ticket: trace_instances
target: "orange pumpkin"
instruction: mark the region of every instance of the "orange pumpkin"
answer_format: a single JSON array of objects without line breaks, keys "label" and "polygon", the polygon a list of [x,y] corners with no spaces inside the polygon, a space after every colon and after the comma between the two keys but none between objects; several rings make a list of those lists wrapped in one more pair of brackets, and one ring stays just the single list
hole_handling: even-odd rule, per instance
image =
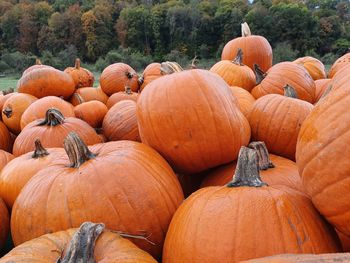
[{"label": "orange pumpkin", "polygon": [[328,76],[329,78],[333,78],[333,77],[339,70],[345,66],[350,64],[350,52],[348,52],[336,60],[333,64],[329,71]]},{"label": "orange pumpkin", "polygon": [[[0,109],[2,113],[3,106],[8,99],[14,95],[18,93],[16,92],[11,92],[9,93],[3,94],[0,98]],[[2,116],[1,119],[2,121]]]},{"label": "orange pumpkin", "polygon": [[136,102],[129,100],[123,100],[114,105],[107,113],[103,121],[102,127],[103,133],[108,140],[110,141],[125,140],[140,141],[140,137],[136,115]]},{"label": "orange pumpkin", "polygon": [[21,117],[20,123],[21,129],[22,130],[26,125],[35,120],[44,118],[46,113],[48,109],[53,108],[57,109],[66,117],[75,117],[74,111],[74,107],[69,103],[60,98],[53,96],[48,96],[37,100],[30,105],[24,112]]},{"label": "orange pumpkin", "polygon": [[43,65],[40,60],[41,59],[36,59],[35,64],[36,65],[31,66],[25,70],[24,71],[22,74],[22,76],[23,76],[34,70],[44,68],[48,68],[55,69],[52,67],[47,65]]},{"label": "orange pumpkin", "polygon": [[338,70],[336,74],[333,76],[332,81],[332,90],[340,89],[349,87],[350,85],[350,62],[349,64],[345,66]]},{"label": "orange pumpkin", "polygon": [[303,67],[296,64],[292,62],[282,62],[275,65],[266,73],[262,72],[258,66],[255,68],[256,76],[257,74],[258,85],[252,89],[251,94],[257,99],[263,96],[270,94],[278,94],[283,95],[285,85],[291,85],[296,91],[297,95],[299,99],[314,103],[315,99],[315,85],[314,81],[307,71]]},{"label": "orange pumpkin", "polygon": [[[234,102],[234,98],[230,89],[224,80],[214,73],[205,70],[193,69],[167,75],[155,80],[148,84],[148,88],[143,90],[137,101],[137,116],[140,134],[142,142],[157,150],[176,169],[181,172],[192,174],[232,161],[237,158],[240,146],[248,144],[250,137],[250,128],[248,122]],[[207,138],[216,138],[212,140]]]},{"label": "orange pumpkin", "polygon": [[146,85],[150,83],[152,81],[162,76],[161,68],[161,64],[159,63],[150,63],[144,70],[142,76],[140,79],[140,83],[142,83],[140,86],[140,91],[142,91]]},{"label": "orange pumpkin", "polygon": [[128,240],[123,238],[117,233],[105,229],[105,225],[86,222],[78,229],[71,229],[42,236],[22,244],[12,250],[0,260],[0,263],[9,262],[39,262],[54,263],[58,262],[62,263],[85,262],[104,262],[123,263],[128,262],[153,263],[157,262],[147,253],[138,248]]},{"label": "orange pumpkin", "polygon": [[19,93],[26,93],[34,96],[40,98],[47,96],[61,96],[65,98],[69,98],[73,94],[75,90],[75,85],[74,81],[70,75],[62,71],[52,68],[44,67],[32,71],[22,76],[18,82],[17,87]]},{"label": "orange pumpkin", "polygon": [[349,263],[350,261],[350,253],[331,253],[327,254],[317,254],[319,255],[311,254],[284,254],[271,256],[263,258],[254,259],[240,262],[243,263],[299,263],[315,263],[319,262],[328,263]]},{"label": "orange pumpkin", "polygon": [[249,120],[253,140],[264,141],[269,152],[287,158],[291,160],[295,160],[295,155],[297,140],[300,128],[302,124],[308,115],[313,110],[313,105],[305,101],[297,99],[294,89],[287,85],[285,88],[285,95],[272,94],[261,97],[255,102],[249,116]]},{"label": "orange pumpkin", "polygon": [[93,87],[84,87],[86,88],[81,88],[77,89],[70,99],[71,104],[74,106],[75,106],[84,102],[87,102],[93,100],[97,100],[105,104],[106,104],[107,100],[108,100],[108,96],[104,93],[100,87],[95,88]]},{"label": "orange pumpkin", "polygon": [[341,242],[343,250],[343,252],[350,252],[350,237],[347,236],[338,231],[336,231]]},{"label": "orange pumpkin", "polygon": [[54,148],[46,149],[41,145],[40,140],[35,140],[35,150],[22,155],[9,162],[6,166],[2,171],[0,175],[0,196],[6,203],[7,207],[11,209],[17,197],[22,189],[25,185],[37,172],[46,167],[57,159],[65,155],[63,148]]},{"label": "orange pumpkin", "polygon": [[109,109],[117,103],[122,100],[131,100],[136,102],[139,94],[135,92],[132,92],[131,88],[127,86],[126,88],[125,86],[125,91],[112,94],[109,98],[106,104],[107,108]]},{"label": "orange pumpkin", "polygon": [[96,144],[102,142],[100,138],[92,127],[85,122],[77,118],[73,117],[65,118],[59,110],[55,109],[49,109],[46,113],[45,119],[36,120],[28,124],[17,137],[14,143],[13,149],[13,153],[15,156],[19,156],[28,152],[34,151],[34,141],[39,138],[42,144],[46,148],[51,148],[62,147],[63,141],[70,131],[76,131],[85,141],[89,145]]},{"label": "orange pumpkin", "polygon": [[315,102],[318,102],[322,97],[326,91],[332,84],[332,79],[320,79],[315,81],[315,88],[316,86],[315,93]]},{"label": "orange pumpkin", "polygon": [[[5,167],[7,163],[11,161],[13,158],[14,160],[14,156],[10,153],[3,150],[0,150],[0,173],[4,167]],[[0,195],[1,197],[1,193]]]},{"label": "orange pumpkin", "polygon": [[250,112],[253,107],[253,105],[255,102],[256,101],[254,97],[246,90],[242,88],[233,86],[234,87],[230,87],[231,91],[236,99],[238,105],[241,111],[246,118],[248,118]]},{"label": "orange pumpkin", "polygon": [[125,90],[125,86],[129,86],[135,93],[139,89],[138,78],[136,71],[126,64],[122,63],[115,63],[111,65],[104,69],[100,77],[100,85],[102,90],[109,96],[117,92]]},{"label": "orange pumpkin", "polygon": [[252,69],[254,69],[254,64],[258,64],[263,71],[267,71],[272,65],[273,55],[271,46],[267,40],[262,36],[256,35],[252,35],[249,28],[248,23],[241,24],[242,36],[234,39],[228,42],[224,47],[221,56],[221,60],[233,60],[236,55],[239,48],[241,49],[245,55],[243,59],[243,64],[246,65]]},{"label": "orange pumpkin", "polygon": [[20,121],[21,123],[21,118],[26,109],[34,102],[38,99],[37,98],[33,96],[28,94],[19,93],[10,97],[5,103],[3,107],[2,114],[2,119],[5,124],[8,128],[9,130],[15,134],[19,134],[21,132],[21,128]]},{"label": "orange pumpkin", "polygon": [[121,231],[132,234],[144,233],[154,244],[141,239],[132,239],[132,241],[142,249],[159,258],[169,223],[175,211],[183,200],[182,190],[173,171],[164,159],[153,149],[143,144],[130,141],[124,141],[112,142],[91,146],[89,150],[76,134],[71,133],[64,142],[64,147],[70,159],[70,163],[52,165],[36,174],[21,191],[13,207],[11,225],[13,241],[17,245],[49,232],[54,232],[78,226],[85,221],[98,222],[103,222],[108,229]]},{"label": "orange pumpkin", "polygon": [[302,57],[297,59],[294,61],[293,62],[304,67],[308,72],[313,79],[316,80],[321,79],[325,79],[327,76],[324,64],[319,60],[310,56],[305,56],[307,57]]},{"label": "orange pumpkin", "polygon": [[8,129],[4,123],[0,121],[0,149],[11,152],[10,151],[11,145],[11,137],[10,133]]},{"label": "orange pumpkin", "polygon": [[75,66],[73,67],[69,67],[64,70],[64,72],[68,73],[73,79],[75,84],[75,88],[88,87],[92,87],[94,83],[94,76],[89,70],[82,67],[81,68],[81,63],[79,58],[77,58],[75,62]]},{"label": "orange pumpkin", "polygon": [[76,117],[84,121],[90,125],[91,127],[96,128],[101,127],[104,118],[108,111],[108,109],[106,105],[99,101],[94,100],[92,101],[85,102],[74,107],[74,112]]},{"label": "orange pumpkin", "polygon": [[[6,206],[2,199],[0,197],[0,249],[3,248],[6,242],[10,228],[10,217]],[[0,261],[1,263],[1,258]]]}]

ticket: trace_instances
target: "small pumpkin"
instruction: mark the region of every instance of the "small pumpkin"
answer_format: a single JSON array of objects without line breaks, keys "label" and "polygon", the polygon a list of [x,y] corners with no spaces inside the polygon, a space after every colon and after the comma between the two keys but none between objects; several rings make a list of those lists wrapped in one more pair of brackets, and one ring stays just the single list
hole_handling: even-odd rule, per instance
[{"label": "small pumpkin", "polygon": [[19,134],[21,131],[21,118],[26,109],[34,102],[38,99],[37,98],[33,96],[28,94],[19,93],[10,97],[5,103],[3,107],[2,114],[2,119],[5,124],[11,132],[15,134]]},{"label": "small pumpkin", "polygon": [[[7,163],[11,161],[13,158],[14,160],[14,156],[10,153],[3,150],[0,150],[0,173],[4,167],[5,167]],[[1,173],[0,175],[1,177]],[[1,193],[0,195],[1,197]]]},{"label": "small pumpkin", "polygon": [[73,67],[69,67],[64,70],[64,72],[68,73],[73,78],[75,85],[75,87],[76,89],[84,87],[92,87],[94,83],[94,75],[89,70],[82,67],[81,66],[81,62],[79,58],[78,57],[75,61],[75,66]]},{"label": "small pumpkin", "polygon": [[332,84],[332,79],[320,79],[315,81],[315,88],[316,86],[315,93],[315,102],[318,102],[322,97],[326,91]]},{"label": "small pumpkin", "polygon": [[305,56],[307,57],[302,57],[295,60],[293,62],[304,67],[307,70],[311,77],[315,80],[321,79],[325,79],[327,76],[324,64],[319,60],[315,58],[310,56]]},{"label": "small pumpkin", "polygon": [[0,149],[11,152],[10,150],[12,146],[11,141],[11,135],[8,129],[4,123],[0,121]]},{"label": "small pumpkin", "polygon": [[109,98],[106,104],[107,108],[109,109],[117,103],[122,100],[131,100],[136,102],[139,94],[135,92],[132,92],[131,88],[127,86],[125,87],[125,91],[112,94]]},{"label": "small pumpkin", "polygon": [[85,88],[81,88],[77,89],[70,99],[70,103],[74,106],[81,104],[81,103],[90,101],[95,100],[99,101],[105,104],[107,103],[108,97],[102,90],[100,87],[95,88],[93,87],[83,87]]},{"label": "small pumpkin", "polygon": [[114,105],[111,109],[109,109],[103,121],[102,127],[103,133],[108,140],[109,141],[125,140],[140,141],[140,138],[138,126],[136,114],[136,102],[129,100],[123,100]]},{"label": "small pumpkin", "polygon": [[348,52],[336,60],[331,67],[328,73],[328,77],[330,78],[334,78],[333,77],[339,70],[345,66],[350,64],[350,52]]},{"label": "small pumpkin", "polygon": [[94,100],[92,101],[85,102],[74,107],[74,112],[76,117],[84,121],[94,128],[98,128],[102,126],[102,123],[104,118],[108,111],[108,110],[107,106],[103,103],[99,101]]},{"label": "small pumpkin", "polygon": [[[1,250],[4,246],[6,242],[10,228],[10,216],[6,206],[2,199],[0,197],[0,248]],[[0,260],[1,262],[1,258]]]},{"label": "small pumpkin", "polygon": [[34,70],[44,68],[48,68],[55,69],[52,67],[47,65],[43,65],[40,59],[36,59],[35,63],[36,64],[31,66],[25,70],[24,71],[22,74],[22,76],[23,76]]},{"label": "small pumpkin", "polygon": [[234,86],[231,86],[230,89],[236,99],[236,103],[237,103],[241,111],[246,118],[248,118],[250,112],[253,107],[253,105],[255,102],[256,101],[254,97],[246,90],[242,88]]}]

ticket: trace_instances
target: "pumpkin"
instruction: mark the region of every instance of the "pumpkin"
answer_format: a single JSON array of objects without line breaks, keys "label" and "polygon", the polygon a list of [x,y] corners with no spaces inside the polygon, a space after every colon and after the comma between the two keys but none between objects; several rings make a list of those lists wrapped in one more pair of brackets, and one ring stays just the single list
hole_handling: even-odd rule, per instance
[{"label": "pumpkin", "polygon": [[345,66],[338,70],[336,74],[333,76],[332,81],[332,89],[334,90],[348,87],[349,85],[350,87],[350,62],[349,64]]},{"label": "pumpkin", "polygon": [[285,86],[289,85],[293,86],[296,91],[298,98],[309,102],[314,104],[315,98],[315,85],[314,81],[307,71],[303,67],[296,64],[292,62],[282,62],[275,65],[266,73],[262,72],[258,66],[255,67],[255,71],[258,85],[252,89],[251,94],[257,99],[263,96],[270,94],[278,94],[283,95]]},{"label": "pumpkin", "polygon": [[238,86],[243,88],[249,91],[256,85],[255,75],[252,69],[242,63],[243,54],[242,49],[238,48],[237,56],[232,61],[228,60],[223,60],[217,63],[212,67],[211,67],[210,71],[217,74],[223,78],[229,86]]},{"label": "pumpkin", "polygon": [[26,125],[35,120],[44,118],[46,113],[48,109],[52,108],[56,108],[57,109],[66,117],[75,117],[74,111],[74,107],[69,103],[60,98],[53,96],[48,96],[37,100],[30,105],[24,112],[21,117],[20,123],[21,129],[22,130]]},{"label": "pumpkin", "polygon": [[139,94],[134,92],[132,92],[131,88],[127,86],[126,88],[125,86],[125,91],[112,94],[109,98],[106,104],[107,108],[109,109],[113,106],[120,101],[125,100],[131,100],[136,102]]},{"label": "pumpkin", "polygon": [[[10,153],[3,150],[0,150],[0,173],[1,171],[4,167],[5,167],[7,163],[11,161],[13,158],[14,160],[14,156]],[[1,193],[0,195],[1,197]]]},{"label": "pumpkin", "polygon": [[84,87],[86,88],[81,88],[77,89],[70,99],[71,104],[74,106],[75,106],[84,102],[87,102],[93,100],[97,100],[105,104],[106,104],[107,100],[108,100],[108,96],[104,93],[100,87],[95,88],[93,87]]},{"label": "pumpkin", "polygon": [[204,171],[204,172],[196,174],[176,174],[177,177],[180,183],[184,193],[185,198],[186,198],[199,189],[202,181],[205,176],[207,175],[207,171]]},{"label": "pumpkin", "polygon": [[315,88],[316,86],[315,93],[315,102],[318,102],[326,92],[327,89],[331,86],[332,86],[332,80],[330,79],[320,79],[315,81]]},{"label": "pumpkin", "polygon": [[213,262],[233,262],[282,253],[328,253],[341,251],[338,238],[332,227],[328,225],[318,213],[308,198],[303,194],[288,187],[278,186],[267,186],[261,179],[259,175],[258,157],[256,150],[242,147],[238,158],[237,167],[233,180],[225,186],[207,187],[200,189],[185,200],[177,210],[170,224],[164,245],[163,254],[163,263],[183,262],[189,263],[196,262],[206,263]]},{"label": "pumpkin", "polygon": [[106,105],[99,101],[94,100],[92,101],[85,102],[74,107],[74,112],[76,117],[88,123],[91,127],[96,128],[101,127],[104,118],[108,111],[108,109]]},{"label": "pumpkin", "polygon": [[75,84],[75,88],[88,87],[92,87],[94,83],[94,75],[89,70],[82,67],[81,66],[81,62],[79,58],[78,57],[75,61],[75,66],[73,67],[69,67],[64,70],[64,72],[68,73],[73,79]]},{"label": "pumpkin", "polygon": [[298,167],[306,193],[311,196],[313,204],[326,219],[341,232],[350,236],[350,205],[349,201],[350,197],[350,182],[349,178],[350,174],[350,167],[349,163],[350,151],[347,147],[343,147],[350,143],[350,136],[349,132],[350,124],[350,115],[348,109],[348,105],[350,105],[350,87],[345,87],[344,89],[332,90],[312,111],[305,120],[299,132],[296,154],[296,159]]},{"label": "pumpkin", "polygon": [[100,77],[100,84],[102,91],[109,96],[116,92],[123,91],[125,86],[129,86],[135,93],[139,89],[138,78],[136,71],[126,64],[122,63],[115,63],[110,65],[104,69]]},{"label": "pumpkin", "polygon": [[313,108],[313,105],[305,101],[297,99],[295,91],[292,87],[287,85],[285,88],[285,95],[272,94],[261,97],[255,102],[249,116],[249,121],[251,128],[251,132],[253,140],[264,141],[269,152],[289,159],[294,161],[298,135],[301,125]]},{"label": "pumpkin", "polygon": [[32,71],[22,76],[18,82],[17,89],[19,93],[26,93],[34,96],[40,98],[47,96],[61,96],[65,98],[69,98],[73,94],[75,90],[75,84],[73,78],[69,74],[59,70],[52,68],[47,67],[43,67]]},{"label": "pumpkin", "polygon": [[310,56],[305,56],[307,57],[302,57],[295,60],[293,62],[304,67],[307,70],[311,77],[315,80],[321,79],[325,79],[327,76],[324,64],[319,60],[315,58]]},{"label": "pumpkin", "polygon": [[22,155],[9,162],[6,166],[2,171],[0,175],[0,196],[6,203],[7,207],[11,209],[17,197],[21,190],[25,185],[37,172],[46,167],[57,159],[65,155],[63,148],[55,148],[45,149],[42,145],[39,139],[37,139],[34,144],[35,144],[35,150]]},{"label": "pumpkin", "polygon": [[44,68],[48,68],[55,69],[52,67],[47,65],[43,65],[40,60],[41,59],[36,59],[35,64],[36,65],[31,66],[25,70],[24,71],[22,74],[22,76],[23,76],[34,70]]},{"label": "pumpkin", "polygon": [[199,69],[194,69],[168,75],[155,80],[148,84],[148,88],[143,90],[137,101],[137,116],[140,134],[142,142],[157,150],[178,172],[191,174],[200,172],[219,165],[232,161],[237,158],[240,146],[248,144],[250,137],[250,128],[248,122],[234,102],[234,98],[229,87],[223,79],[211,72]]},{"label": "pumpkin", "polygon": [[4,123],[8,128],[9,130],[15,134],[19,134],[21,132],[21,128],[20,121],[21,123],[21,118],[24,112],[31,104],[37,100],[37,98],[33,96],[28,94],[19,93],[10,97],[5,103],[3,107],[2,114],[2,119]]},{"label": "pumpkin", "polygon": [[236,99],[236,103],[237,103],[241,111],[246,118],[248,118],[251,110],[255,101],[256,101],[254,97],[246,90],[242,88],[234,86],[231,86],[230,89]]},{"label": "pumpkin", "polygon": [[11,147],[12,147],[11,142],[11,137],[10,133],[8,129],[4,123],[0,121],[0,149],[11,152],[10,151]]},{"label": "pumpkin", "polygon": [[102,142],[100,138],[92,127],[85,122],[77,118],[73,117],[65,118],[59,110],[55,109],[49,109],[46,113],[45,119],[39,119],[28,124],[17,137],[14,143],[13,149],[13,153],[15,156],[19,156],[28,152],[34,151],[34,141],[39,138],[42,144],[45,148],[52,148],[61,147],[64,139],[70,131],[75,131],[81,136],[88,145],[96,144]]},{"label": "pumpkin", "polygon": [[339,70],[345,66],[350,64],[350,52],[348,52],[336,60],[331,67],[328,73],[328,77],[330,78],[334,78],[333,77]]},{"label": "pumpkin", "polygon": [[138,126],[136,114],[136,102],[129,100],[123,100],[114,105],[107,113],[103,121],[102,127],[103,133],[108,140],[110,141],[125,140],[140,141],[140,138]]},{"label": "pumpkin", "polygon": [[[0,109],[2,113],[3,106],[8,99],[14,95],[18,93],[16,92],[11,92],[9,93],[3,94],[0,98]],[[2,116],[1,119],[2,121]]]},{"label": "pumpkin", "polygon": [[[282,185],[287,186],[297,191],[304,192],[304,191],[296,163],[288,159],[275,155],[268,153],[266,146],[264,142],[253,142],[248,146],[251,148],[256,149],[259,157],[259,163],[260,175],[264,182],[271,186],[275,186]],[[231,181],[234,174],[236,170],[237,162],[233,162],[216,168],[210,171],[207,175],[203,180],[201,184],[201,188],[211,186],[221,186],[225,185]]]},{"label": "pumpkin", "polygon": [[347,236],[338,231],[336,231],[341,242],[342,246],[343,252],[350,252],[350,237]]},{"label": "pumpkin", "polygon": [[311,254],[284,254],[271,256],[263,258],[254,259],[245,261],[240,262],[242,263],[298,263],[296,262],[305,263],[314,263],[318,262],[331,263],[345,263],[350,262],[350,253],[330,253],[326,254],[317,254],[319,255]]},{"label": "pumpkin", "polygon": [[65,139],[64,146],[70,159],[70,163],[49,166],[35,175],[21,191],[13,207],[12,212],[11,228],[13,240],[16,246],[26,241],[47,233],[63,230],[78,226],[85,221],[98,222],[104,223],[108,229],[121,231],[132,234],[140,234],[141,230],[155,245],[140,239],[131,239],[135,244],[159,259],[169,223],[174,213],[183,200],[183,194],[179,183],[173,171],[164,159],[153,149],[143,144],[131,141],[122,141],[99,144],[88,148],[76,134],[72,133]]},{"label": "pumpkin", "polygon": [[3,248],[6,242],[10,228],[10,218],[9,213],[5,204],[1,198],[0,199],[0,249]]},{"label": "pumpkin", "polygon": [[71,229],[50,234],[45,235],[24,243],[12,250],[0,260],[0,263],[11,262],[41,262],[54,263],[58,262],[63,263],[84,262],[88,263],[99,262],[128,263],[126,262],[155,263],[157,262],[147,253],[136,247],[134,244],[117,233],[107,230],[103,224],[99,224],[86,222],[81,225],[79,229]]},{"label": "pumpkin", "polygon": [[243,53],[245,54],[243,58],[243,64],[253,69],[254,64],[258,64],[263,71],[267,71],[272,65],[273,55],[271,46],[267,40],[262,36],[256,35],[252,35],[249,27],[247,23],[241,24],[242,36],[234,39],[228,42],[224,47],[221,56],[221,60],[233,60],[239,48],[242,49]]}]

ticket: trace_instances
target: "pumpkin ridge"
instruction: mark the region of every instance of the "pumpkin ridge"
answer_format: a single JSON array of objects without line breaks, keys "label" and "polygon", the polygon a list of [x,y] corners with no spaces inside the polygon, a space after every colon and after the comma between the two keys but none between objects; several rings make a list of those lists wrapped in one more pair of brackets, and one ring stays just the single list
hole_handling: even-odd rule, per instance
[{"label": "pumpkin ridge", "polygon": [[[262,119],[259,119],[259,121],[257,125],[256,131],[258,132],[256,137],[258,137],[259,139],[260,135],[259,137],[260,126],[261,122],[262,124]],[[263,111],[261,112],[265,111],[266,107],[270,106],[270,104],[268,103],[266,103],[261,111]],[[253,133],[252,136],[254,139]],[[267,95],[265,96],[269,96],[271,95]]]}]

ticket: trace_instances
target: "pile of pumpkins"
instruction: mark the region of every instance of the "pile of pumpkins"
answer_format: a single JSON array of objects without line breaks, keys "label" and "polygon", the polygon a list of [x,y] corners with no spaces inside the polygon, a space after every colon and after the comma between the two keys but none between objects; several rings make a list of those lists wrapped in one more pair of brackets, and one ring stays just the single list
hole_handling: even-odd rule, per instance
[{"label": "pile of pumpkins", "polygon": [[78,58],[74,66],[61,71],[39,62],[24,71],[15,92],[4,92],[0,98],[1,119],[0,126],[0,249],[4,246],[10,232],[15,247],[1,258],[0,262],[125,262],[205,263],[224,262],[312,262],[322,260],[350,262],[350,234],[350,148],[344,147],[350,143],[350,113],[347,108],[350,104],[350,54],[346,54],[335,62],[327,74],[323,63],[311,56],[272,65],[272,48],[264,37],[251,34],[247,24],[242,24],[242,36],[227,43],[223,50],[222,59],[209,70],[199,69],[184,69],[175,62],[153,63],[146,67],[141,77],[129,66],[123,63],[116,63],[105,68],[100,77],[100,87],[94,88],[94,74],[82,67]]}]

